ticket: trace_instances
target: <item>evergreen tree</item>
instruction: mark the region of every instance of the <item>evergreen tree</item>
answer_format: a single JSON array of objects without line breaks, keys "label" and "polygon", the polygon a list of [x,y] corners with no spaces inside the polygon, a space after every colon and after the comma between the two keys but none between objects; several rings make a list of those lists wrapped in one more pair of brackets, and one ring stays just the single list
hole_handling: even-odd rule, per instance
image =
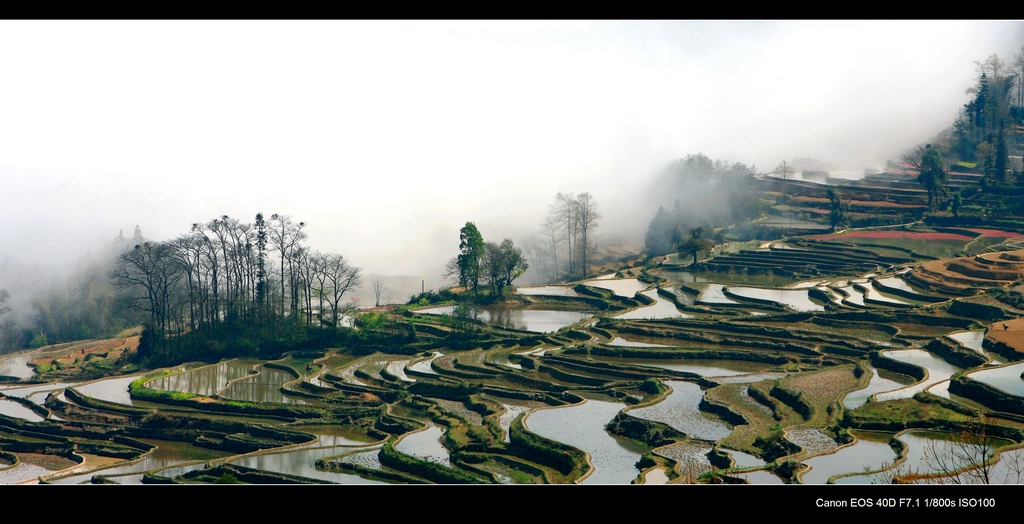
[{"label": "evergreen tree", "polygon": [[480,268],[484,253],[485,245],[482,236],[473,222],[467,222],[460,232],[460,253],[457,258],[457,266],[460,285],[465,287],[472,286],[473,292],[477,292],[481,273]]}]

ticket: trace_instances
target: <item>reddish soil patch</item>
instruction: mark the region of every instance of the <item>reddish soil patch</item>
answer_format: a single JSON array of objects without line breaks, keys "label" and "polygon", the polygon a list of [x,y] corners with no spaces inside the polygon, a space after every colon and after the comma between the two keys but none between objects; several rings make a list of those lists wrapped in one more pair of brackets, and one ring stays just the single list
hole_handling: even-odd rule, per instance
[{"label": "reddish soil patch", "polygon": [[[989,330],[985,337],[993,340],[1005,343],[1019,352],[1024,352],[1024,318],[1017,318],[1019,319],[1008,320],[1004,322],[997,322],[989,326]],[[1008,329],[1003,329],[1005,324]]]},{"label": "reddish soil patch", "polygon": [[1024,237],[1024,234],[1019,233],[1015,232],[996,230],[990,229],[972,228],[968,228],[968,230],[973,232],[978,233],[986,237],[1007,237],[1009,238]]},{"label": "reddish soil patch", "polygon": [[834,235],[823,235],[808,237],[812,239],[831,240],[847,238],[862,238],[885,239],[900,238],[930,240],[952,240],[969,241],[974,239],[970,236],[948,233],[922,232],[894,231],[857,231]]}]

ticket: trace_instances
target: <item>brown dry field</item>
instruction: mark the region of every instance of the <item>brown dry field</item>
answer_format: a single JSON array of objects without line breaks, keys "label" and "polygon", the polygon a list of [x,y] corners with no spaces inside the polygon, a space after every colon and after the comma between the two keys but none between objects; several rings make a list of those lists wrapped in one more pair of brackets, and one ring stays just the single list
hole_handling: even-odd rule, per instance
[{"label": "brown dry field", "polygon": [[[928,271],[947,277],[943,283],[951,286],[960,287],[965,287],[968,285],[981,285],[985,282],[989,282],[992,285],[998,285],[1004,283],[1005,281],[993,279],[985,279],[949,270],[947,266],[951,262],[963,260],[962,258],[943,258],[945,259],[934,260],[923,263],[921,267]],[[1012,253],[1021,253],[1021,251],[1016,251]]]},{"label": "brown dry field", "polygon": [[1004,322],[1008,329],[1004,329],[1003,322],[997,322],[990,325],[986,337],[996,341],[1002,342],[1012,347],[1019,352],[1024,352],[1024,318],[1017,318],[1019,319],[1008,320]]}]

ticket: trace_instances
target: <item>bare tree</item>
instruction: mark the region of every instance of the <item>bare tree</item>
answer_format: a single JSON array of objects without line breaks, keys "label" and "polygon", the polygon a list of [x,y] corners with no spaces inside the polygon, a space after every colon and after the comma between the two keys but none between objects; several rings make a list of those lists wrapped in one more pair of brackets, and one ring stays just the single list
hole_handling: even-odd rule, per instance
[{"label": "bare tree", "polygon": [[925,471],[911,470],[905,467],[897,467],[889,471],[885,477],[887,482],[899,483],[984,484],[1019,484],[1023,480],[1024,466],[1024,455],[1020,448],[1005,451],[1000,454],[999,449],[1003,441],[991,435],[983,417],[977,421],[969,423],[962,429],[952,434],[948,438],[929,440],[923,451],[922,461]]},{"label": "bare tree", "polygon": [[578,227],[576,205],[577,201],[575,196],[571,193],[565,193],[559,192],[556,196],[556,200],[550,209],[550,219],[554,222],[558,222],[567,250],[568,257],[567,270],[568,274],[573,274],[575,269],[574,249],[576,242]]},{"label": "bare tree", "polygon": [[596,201],[591,194],[586,192],[579,194],[576,200],[576,206],[577,222],[580,234],[580,239],[582,244],[581,255],[582,274],[585,279],[588,275],[589,271],[589,265],[588,248],[590,247],[588,235],[591,231],[597,227],[601,214],[598,210]]},{"label": "bare tree", "polygon": [[784,180],[788,181],[794,177],[794,171],[791,165],[784,159],[775,169],[773,173]]},{"label": "bare tree", "polygon": [[382,275],[376,275],[370,278],[375,296],[375,307],[380,307],[382,293],[387,290],[387,278]]},{"label": "bare tree", "polygon": [[[292,258],[297,245],[308,236],[301,229],[307,224],[303,222],[295,223],[290,216],[286,215],[273,214],[267,230],[271,245],[280,253],[281,302],[281,315],[285,312],[285,277],[286,261],[291,279],[293,289],[294,287],[295,273],[292,267]],[[297,304],[297,297],[292,296],[293,309]]]},{"label": "bare tree", "polygon": [[551,268],[550,279],[555,280],[559,277],[558,266],[558,250],[564,241],[559,234],[559,223],[555,217],[549,216],[541,226],[541,230],[544,240],[544,250],[551,259]]},{"label": "bare tree", "polygon": [[993,54],[983,61],[975,61],[976,69],[979,75],[986,75],[995,80],[998,80],[1003,77],[1006,70],[1006,64],[997,54]]}]

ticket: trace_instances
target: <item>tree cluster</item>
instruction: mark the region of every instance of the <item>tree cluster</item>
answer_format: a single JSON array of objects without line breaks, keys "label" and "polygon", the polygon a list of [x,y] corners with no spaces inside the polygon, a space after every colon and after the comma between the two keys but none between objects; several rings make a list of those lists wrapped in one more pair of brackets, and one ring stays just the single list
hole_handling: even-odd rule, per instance
[{"label": "tree cluster", "polygon": [[[732,164],[722,161],[714,161],[702,154],[695,154],[674,161],[667,166],[657,185],[659,200],[664,201],[666,196],[674,198],[675,202],[671,211],[667,211],[664,205],[660,205],[648,228],[645,238],[645,252],[652,257],[673,252],[692,230],[701,226],[708,235],[717,227],[723,227],[760,217],[766,211],[758,196],[754,180],[755,168],[739,163]],[[792,168],[787,172],[792,176]]]},{"label": "tree cluster", "polygon": [[948,152],[959,161],[976,165],[986,176],[986,185],[1002,185],[1012,182],[1012,169],[1008,161],[1010,141],[1014,141],[1015,147],[1020,147],[1020,137],[1014,128],[1024,122],[1024,46],[1009,66],[995,53],[982,62],[977,62],[979,76],[976,86],[968,91],[976,96],[963,106],[954,125]]},{"label": "tree cluster", "polygon": [[473,222],[467,222],[460,232],[460,253],[449,261],[446,267],[445,278],[455,278],[460,286],[473,290],[474,295],[479,295],[479,285],[482,281],[489,286],[492,296],[500,295],[506,286],[510,285],[528,269],[528,264],[520,248],[515,247],[511,239],[506,238],[500,244],[493,242],[486,242]]},{"label": "tree cluster", "polygon": [[[360,285],[360,269],[351,265],[341,255],[317,252],[302,244],[304,222],[295,223],[290,217],[275,214],[267,221],[258,213],[254,224],[226,216],[193,225],[190,232],[168,241],[136,244],[118,257],[110,275],[125,307],[145,313],[148,328],[161,345],[188,335],[213,340],[230,339],[240,331],[257,334],[248,340],[257,350],[261,335],[272,335],[281,323],[327,326],[337,326],[352,307],[343,301],[344,295]],[[280,271],[274,272],[271,250],[277,250]]]},{"label": "tree cluster", "polygon": [[590,268],[596,247],[593,237],[593,232],[597,227],[602,216],[595,199],[589,192],[577,194],[558,192],[553,204],[549,206],[549,213],[542,224],[539,237],[531,237],[527,244],[528,251],[541,275],[548,281],[553,281],[563,278],[587,278],[590,274]]}]

